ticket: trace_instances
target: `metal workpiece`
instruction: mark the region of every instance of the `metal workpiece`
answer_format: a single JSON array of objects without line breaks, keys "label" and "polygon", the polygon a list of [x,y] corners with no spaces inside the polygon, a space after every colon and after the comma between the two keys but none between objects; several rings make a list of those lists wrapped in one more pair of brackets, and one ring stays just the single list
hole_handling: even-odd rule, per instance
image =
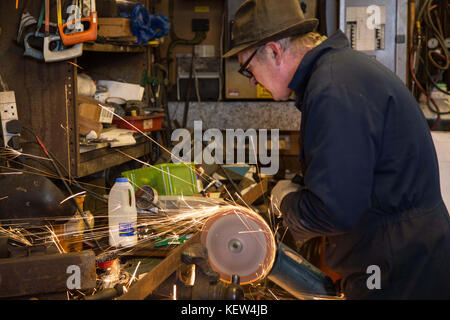
[{"label": "metal workpiece", "polygon": [[174,299],[183,300],[244,300],[244,292],[240,282],[239,276],[235,275],[232,276],[232,282],[229,284],[219,280],[219,274],[211,269],[208,259],[206,247],[199,243],[195,243],[185,248],[181,255],[181,259],[184,265],[181,265],[177,272],[173,274],[163,283],[155,291],[151,298],[160,296],[165,298],[170,296]]},{"label": "metal workpiece", "polygon": [[123,284],[119,283],[112,288],[108,288],[104,289],[97,293],[93,295],[83,297],[83,300],[111,300],[123,294],[124,292],[124,288]]},{"label": "metal workpiece", "polygon": [[206,277],[208,277],[211,282],[219,280],[220,275],[211,268],[208,262],[208,256],[206,247],[199,243],[197,243],[188,247],[182,252],[181,257],[181,261],[186,264],[192,264],[196,266]]},{"label": "metal workpiece", "polygon": [[194,300],[244,300],[244,293],[243,289],[239,283],[239,277],[236,276],[236,283],[232,283],[228,284],[220,281],[216,282],[209,282],[207,278],[201,273],[197,273],[196,276],[197,277],[195,285],[192,287],[192,291],[191,298]]},{"label": "metal workpiece", "polygon": [[212,269],[209,263],[207,249],[202,244],[198,243],[185,248],[181,258],[184,263],[194,265],[195,279],[191,293],[191,298],[197,300],[239,300],[243,299],[244,295],[242,287],[240,285],[240,279],[238,275],[233,275],[231,284],[227,284],[219,281],[220,275]]},{"label": "metal workpiece", "polygon": [[156,289],[153,295],[148,298],[151,299],[158,299],[170,297],[173,299],[182,300],[244,300],[244,292],[242,288],[239,284],[227,284],[221,281],[214,282],[210,282],[208,277],[198,270],[195,273],[195,283],[192,285],[186,285],[177,277],[175,273]]},{"label": "metal workpiece", "polygon": [[199,243],[199,234],[197,233],[188,240],[178,247],[172,250],[170,254],[155,267],[129,289],[128,292],[117,298],[119,300],[140,300],[145,299],[151,295],[162,283],[178,270],[178,269],[183,263],[181,260],[181,255],[185,248],[195,243]]}]

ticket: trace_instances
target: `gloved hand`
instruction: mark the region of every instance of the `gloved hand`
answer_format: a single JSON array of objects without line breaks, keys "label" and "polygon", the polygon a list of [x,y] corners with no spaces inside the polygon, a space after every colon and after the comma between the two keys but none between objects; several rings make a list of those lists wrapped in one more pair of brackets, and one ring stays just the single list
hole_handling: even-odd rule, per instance
[{"label": "gloved hand", "polygon": [[272,211],[278,219],[279,218],[281,217],[281,208],[280,208],[283,198],[289,193],[298,191],[301,189],[301,185],[294,183],[290,180],[280,180],[275,186],[272,190],[271,195],[271,205]]}]

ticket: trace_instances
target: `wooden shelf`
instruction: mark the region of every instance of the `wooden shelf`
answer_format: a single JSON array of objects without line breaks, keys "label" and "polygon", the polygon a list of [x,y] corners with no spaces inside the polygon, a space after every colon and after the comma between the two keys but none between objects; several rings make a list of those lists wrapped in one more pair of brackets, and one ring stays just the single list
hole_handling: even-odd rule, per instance
[{"label": "wooden shelf", "polygon": [[114,148],[106,147],[85,152],[80,154],[80,160],[78,170],[78,177],[86,176],[129,161],[133,158],[138,158],[150,153],[151,151],[151,142],[144,136],[136,137],[136,144],[128,146]]},{"label": "wooden shelf", "polygon": [[142,46],[123,44],[123,45],[115,43],[108,43],[88,42],[83,43],[83,51],[104,52],[131,53],[142,53],[147,51],[147,47],[155,47],[159,46],[161,42],[158,40],[150,41],[146,46],[140,45]]},{"label": "wooden shelf", "polygon": [[105,43],[85,42],[83,45],[83,50],[86,51],[102,52],[131,53],[142,53],[146,52],[146,47],[144,46],[122,45]]}]

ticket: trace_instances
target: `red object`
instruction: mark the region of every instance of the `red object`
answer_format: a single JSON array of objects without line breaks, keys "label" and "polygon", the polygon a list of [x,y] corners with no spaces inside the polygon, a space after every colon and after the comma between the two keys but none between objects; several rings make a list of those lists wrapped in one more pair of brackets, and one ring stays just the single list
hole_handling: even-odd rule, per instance
[{"label": "red object", "polygon": [[116,125],[119,128],[132,130],[136,132],[142,131],[143,132],[147,132],[159,130],[162,128],[162,121],[165,115],[164,113],[157,113],[148,115],[140,116],[125,116],[120,118],[116,116],[114,116],[112,123]]},{"label": "red object", "polygon": [[97,265],[98,268],[103,270],[107,270],[107,269],[111,268],[111,267],[113,264],[115,260],[115,259],[113,260],[101,262],[98,262]]}]

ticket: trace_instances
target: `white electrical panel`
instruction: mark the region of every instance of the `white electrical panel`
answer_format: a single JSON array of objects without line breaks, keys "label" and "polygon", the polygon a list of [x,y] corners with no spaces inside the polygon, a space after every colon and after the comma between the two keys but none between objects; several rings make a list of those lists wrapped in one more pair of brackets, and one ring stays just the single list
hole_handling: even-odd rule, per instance
[{"label": "white electrical panel", "polygon": [[407,66],[407,39],[408,7],[408,0],[341,0],[340,5],[339,24],[340,28],[347,36],[353,49],[363,52],[379,61],[394,72],[402,81],[406,83]]},{"label": "white electrical panel", "polygon": [[360,51],[364,51],[385,50],[385,38],[386,16],[386,6],[369,6],[367,7],[346,7],[346,34],[350,42],[353,49]]}]

